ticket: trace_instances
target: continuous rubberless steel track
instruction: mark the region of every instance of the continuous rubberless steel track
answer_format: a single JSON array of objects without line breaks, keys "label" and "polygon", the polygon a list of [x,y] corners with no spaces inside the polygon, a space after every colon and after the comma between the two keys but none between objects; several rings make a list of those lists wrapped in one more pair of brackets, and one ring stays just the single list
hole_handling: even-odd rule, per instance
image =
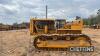
[{"label": "continuous rubberless steel track", "polygon": [[42,49],[44,50],[37,49],[32,46],[31,45],[32,50],[31,48],[32,51],[30,52],[30,56],[36,56],[34,55],[41,56],[100,56],[100,43],[94,40],[91,40],[92,46],[96,47],[94,48],[94,52],[76,52],[64,51],[60,51],[56,50],[58,51],[53,50],[49,51],[51,50],[46,50]]},{"label": "continuous rubberless steel track", "polygon": [[[37,45],[38,41],[37,43],[38,39],[39,39],[43,41],[54,40],[66,40],[67,38],[67,41],[69,36],[70,38],[70,40],[74,40],[78,38],[78,37],[82,37],[86,38],[86,41],[89,42],[90,45],[93,45],[91,44],[91,40],[87,35],[81,34],[77,34],[71,35],[73,34],[66,34],[68,35],[65,34],[63,35],[42,35],[35,37],[34,42],[33,40],[33,44],[36,49],[43,50],[64,50],[62,51],[68,50],[67,46],[66,48],[52,48],[44,47],[40,47]],[[67,36],[67,37],[66,38],[66,36]],[[55,37],[57,38],[54,38]]]}]

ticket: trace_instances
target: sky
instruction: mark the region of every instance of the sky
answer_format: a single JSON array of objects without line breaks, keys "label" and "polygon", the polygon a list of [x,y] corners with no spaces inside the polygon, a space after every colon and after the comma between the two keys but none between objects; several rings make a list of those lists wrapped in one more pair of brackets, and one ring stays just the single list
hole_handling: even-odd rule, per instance
[{"label": "sky", "polygon": [[0,0],[0,23],[9,24],[18,23],[25,22],[29,22],[30,20],[30,18],[35,17],[41,18],[45,17],[45,5],[48,5],[48,18],[58,18],[60,19],[65,18],[70,18],[68,19],[73,18],[76,16],[79,16],[83,18],[87,18],[91,15],[95,15],[98,10],[99,8],[100,10],[100,0]]}]

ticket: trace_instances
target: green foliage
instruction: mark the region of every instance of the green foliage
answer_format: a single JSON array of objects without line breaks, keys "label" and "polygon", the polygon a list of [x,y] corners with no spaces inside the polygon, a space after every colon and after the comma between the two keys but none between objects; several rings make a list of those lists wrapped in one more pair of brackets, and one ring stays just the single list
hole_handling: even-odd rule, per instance
[{"label": "green foliage", "polygon": [[96,16],[94,17],[89,18],[85,19],[83,19],[85,25],[89,25],[100,24],[100,9],[99,9]]}]

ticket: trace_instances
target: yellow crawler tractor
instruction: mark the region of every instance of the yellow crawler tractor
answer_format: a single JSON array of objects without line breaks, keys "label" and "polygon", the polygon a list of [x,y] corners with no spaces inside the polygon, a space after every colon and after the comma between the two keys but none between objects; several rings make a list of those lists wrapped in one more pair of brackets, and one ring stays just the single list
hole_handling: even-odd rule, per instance
[{"label": "yellow crawler tractor", "polygon": [[70,22],[66,22],[66,20],[64,19],[54,19],[56,20],[52,19],[42,19],[42,18],[40,19],[36,18],[32,18],[30,21],[30,33],[33,37],[34,35],[34,39],[33,43],[35,48],[40,49],[48,49],[52,48],[56,49],[65,48],[63,49],[73,47],[79,46],[77,47],[83,46],[81,47],[87,46],[91,46],[91,41],[89,37],[87,35],[83,34],[82,33],[83,23],[82,19],[78,19]]}]

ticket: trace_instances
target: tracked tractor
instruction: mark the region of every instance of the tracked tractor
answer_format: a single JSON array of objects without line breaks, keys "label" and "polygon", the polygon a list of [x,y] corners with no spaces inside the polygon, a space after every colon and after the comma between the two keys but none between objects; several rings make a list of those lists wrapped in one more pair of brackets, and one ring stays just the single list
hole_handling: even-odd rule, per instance
[{"label": "tracked tractor", "polygon": [[36,18],[32,18],[30,21],[30,35],[33,36],[33,44],[35,48],[40,49],[53,49],[51,48],[56,49],[61,49],[59,48],[63,49],[73,47],[79,46],[77,47],[83,46],[81,47],[87,46],[91,46],[91,41],[89,37],[87,35],[83,34],[82,35],[83,21],[82,19],[78,19],[70,22],[66,22],[66,20],[64,19],[48,19],[50,18],[46,19],[41,18],[41,19]]}]

